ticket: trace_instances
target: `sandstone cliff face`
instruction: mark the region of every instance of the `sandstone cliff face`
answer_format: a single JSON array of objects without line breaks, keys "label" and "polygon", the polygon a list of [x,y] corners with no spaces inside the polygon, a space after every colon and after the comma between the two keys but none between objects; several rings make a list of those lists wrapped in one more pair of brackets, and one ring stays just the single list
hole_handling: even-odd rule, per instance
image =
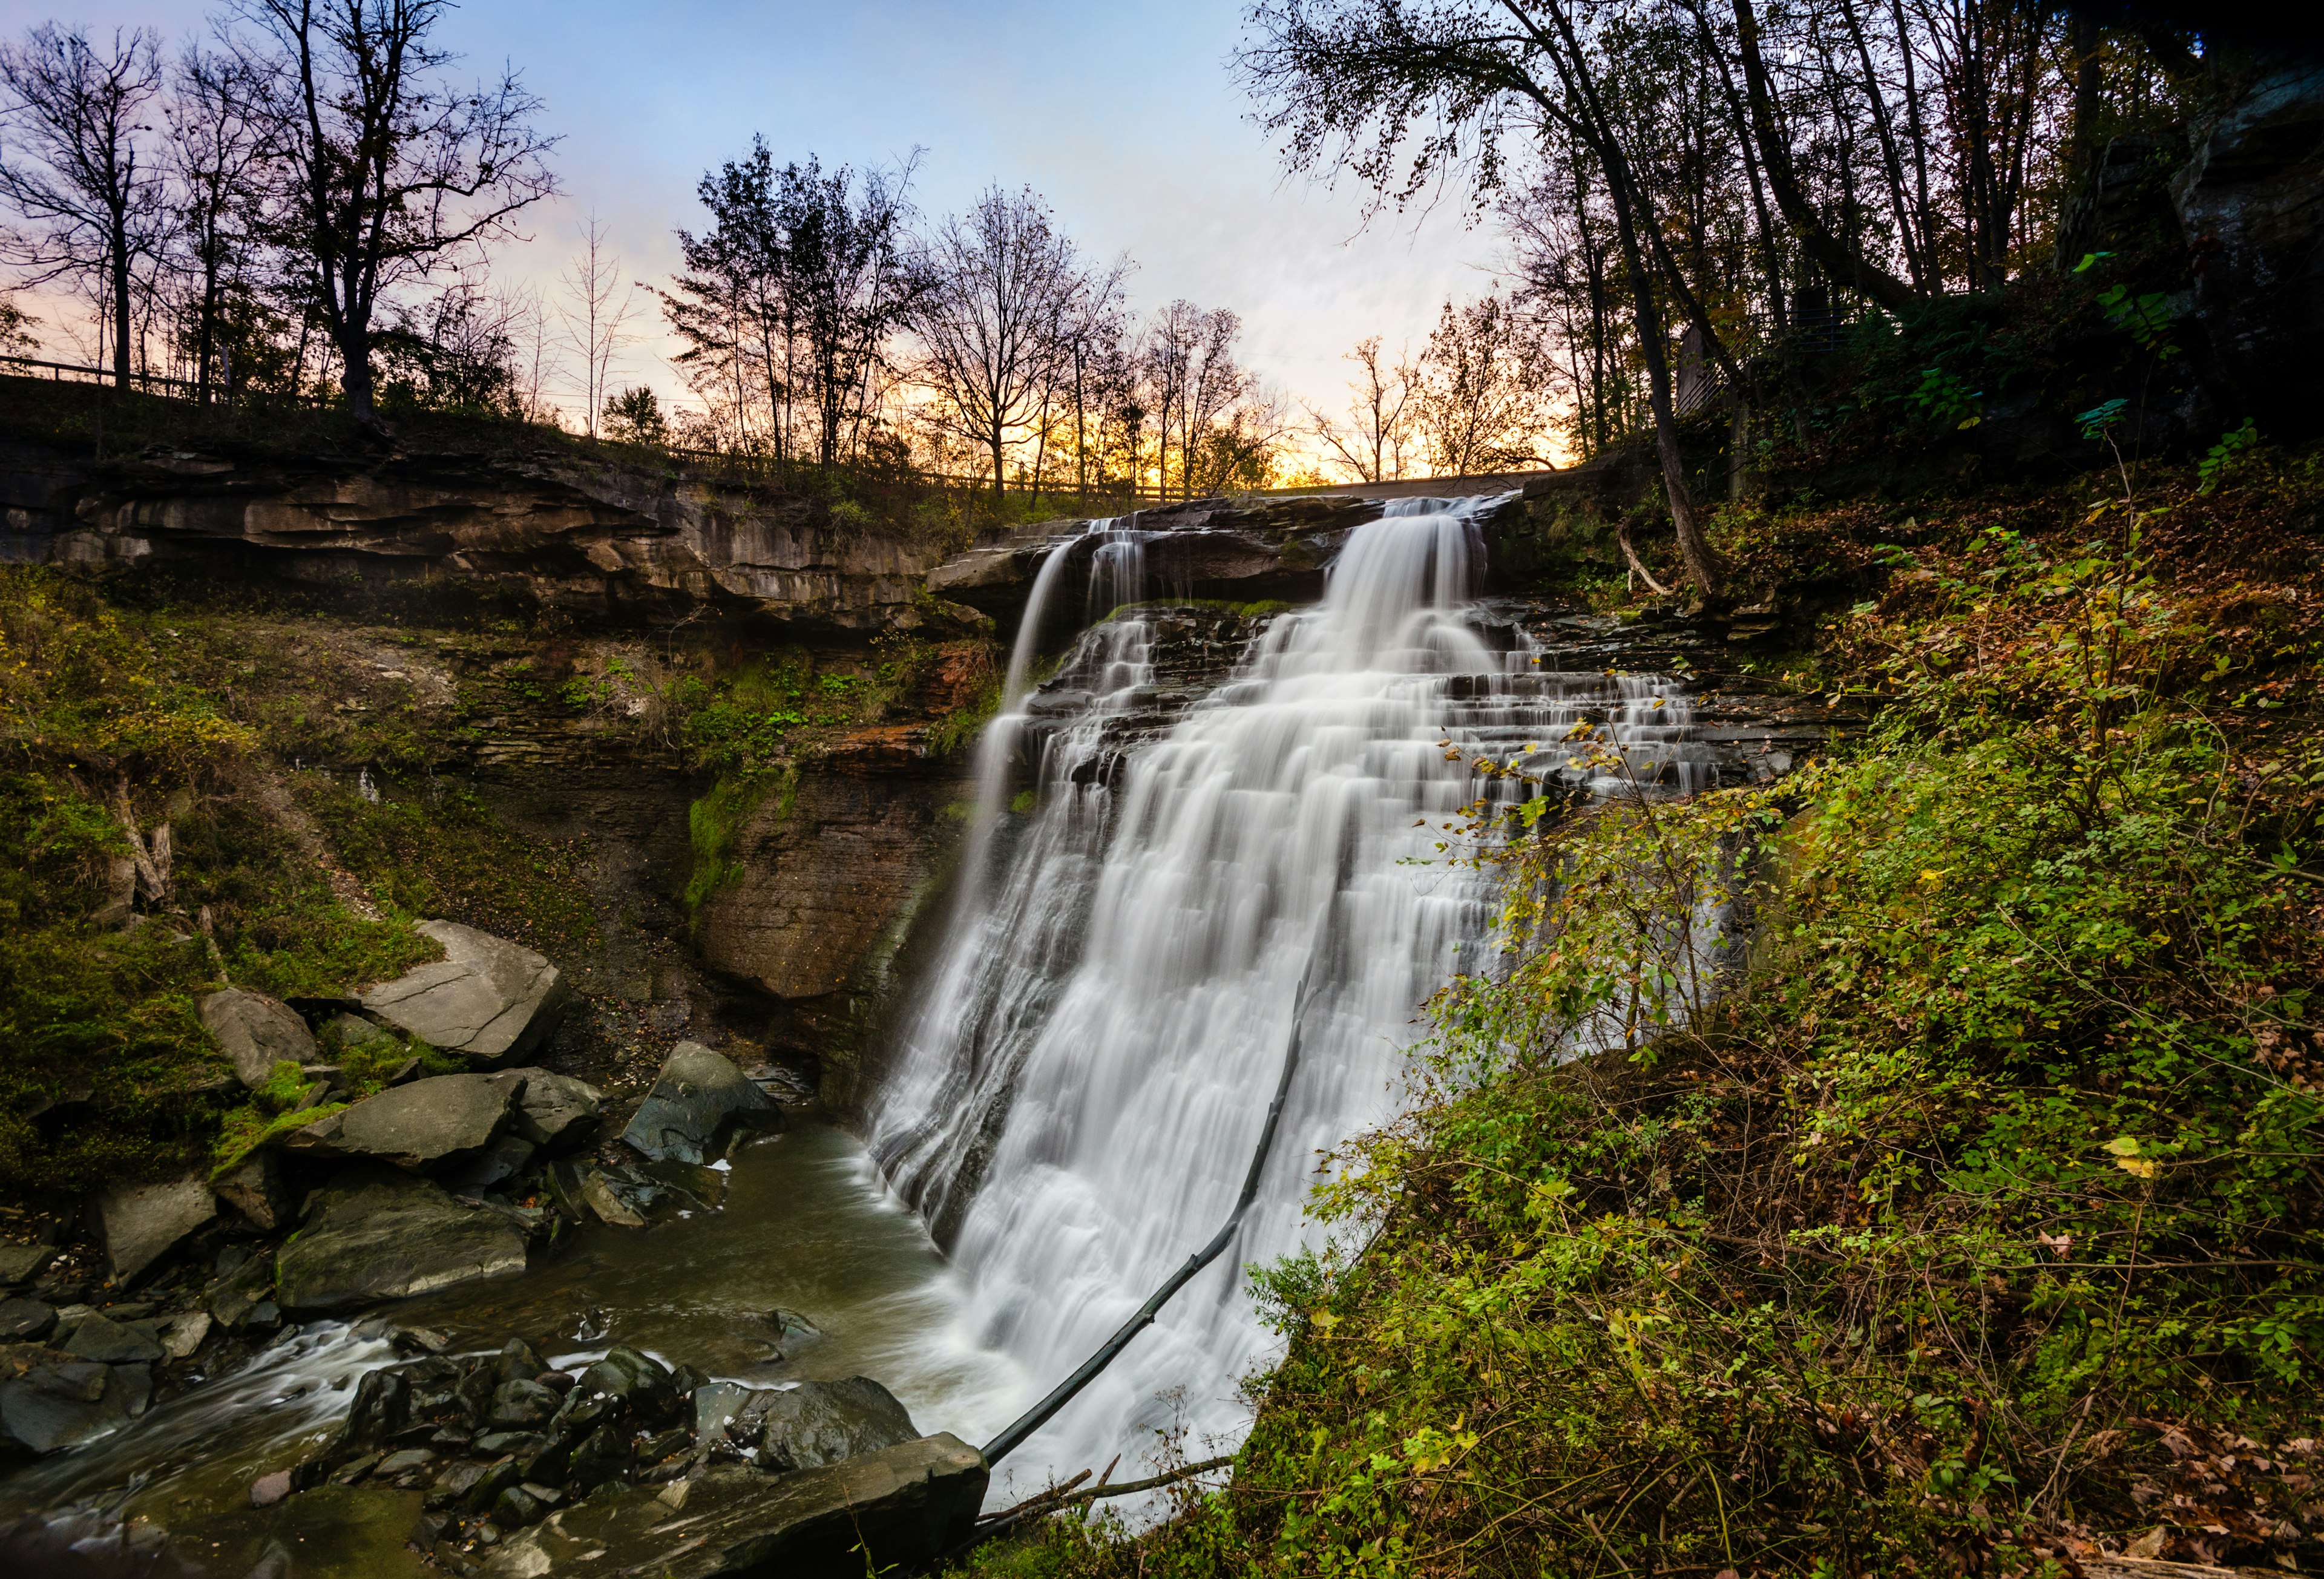
[{"label": "sandstone cliff face", "polygon": [[22,438],[0,442],[0,560],[71,565],[96,571],[171,563],[205,565],[311,583],[380,586],[403,584],[509,596],[585,619],[632,623],[678,617],[697,609],[812,628],[862,633],[923,623],[915,598],[940,551],[898,535],[848,525],[795,500],[769,502],[682,466],[656,470],[580,455],[413,453],[281,457],[242,448],[154,451],[103,465]]},{"label": "sandstone cliff face", "polygon": [[826,1094],[844,1106],[853,1087],[849,1075],[872,1017],[894,980],[896,956],[945,875],[973,790],[951,765],[902,754],[894,742],[855,743],[771,788],[736,837],[734,879],[704,904],[696,919],[696,945],[706,964],[771,999],[765,1038],[771,1049],[813,1056],[825,1066]]}]

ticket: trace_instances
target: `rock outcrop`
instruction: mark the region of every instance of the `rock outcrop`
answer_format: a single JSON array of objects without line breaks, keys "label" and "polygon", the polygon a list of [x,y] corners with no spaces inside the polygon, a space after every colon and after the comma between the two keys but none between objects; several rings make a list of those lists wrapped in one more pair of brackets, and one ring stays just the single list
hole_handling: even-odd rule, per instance
[{"label": "rock outcrop", "polygon": [[670,1053],[655,1085],[623,1134],[622,1140],[653,1161],[673,1160],[699,1165],[722,1156],[736,1131],[781,1128],[780,1108],[732,1061],[696,1042],[682,1042]]},{"label": "rock outcrop", "polygon": [[371,1013],[424,1042],[491,1067],[510,1061],[540,1046],[571,1004],[572,993],[558,969],[541,954],[457,922],[421,921],[417,929],[442,945],[446,957],[363,991],[362,1002]]},{"label": "rock outcrop", "polygon": [[318,1191],[305,1212],[302,1228],[276,1252],[275,1271],[281,1306],[291,1314],[339,1311],[521,1272],[526,1265],[526,1240],[507,1217],[487,1206],[460,1204],[434,1184],[380,1166],[349,1169]]},{"label": "rock outcrop", "polygon": [[333,586],[407,585],[528,600],[584,618],[629,624],[680,617],[696,609],[843,632],[918,627],[929,623],[920,579],[941,555],[903,535],[863,531],[803,500],[766,500],[682,460],[640,466],[545,447],[526,454],[414,450],[288,456],[242,444],[155,451],[97,465],[28,439],[0,445],[0,559],[117,571],[156,565],[212,566]]},{"label": "rock outcrop", "polygon": [[2170,186],[2196,267],[2195,309],[2208,337],[2211,371],[2228,421],[2250,415],[2272,436],[2324,427],[2312,397],[2313,369],[2324,354],[2324,227],[2318,223],[2324,199],[2324,63],[2288,60],[2266,72],[2198,131],[2190,156]]},{"label": "rock outcrop", "polygon": [[198,1006],[199,1018],[231,1059],[236,1077],[245,1087],[254,1089],[266,1084],[277,1063],[308,1064],[318,1057],[316,1040],[300,1014],[276,999],[244,989],[229,987],[204,997]]}]

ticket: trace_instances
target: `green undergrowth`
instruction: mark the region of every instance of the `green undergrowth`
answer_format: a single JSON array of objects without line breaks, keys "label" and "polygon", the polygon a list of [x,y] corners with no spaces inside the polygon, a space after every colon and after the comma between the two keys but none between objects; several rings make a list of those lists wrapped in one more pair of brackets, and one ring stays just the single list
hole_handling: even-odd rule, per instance
[{"label": "green undergrowth", "polygon": [[585,848],[521,836],[510,829],[473,789],[447,780],[382,784],[371,800],[337,779],[313,772],[300,776],[295,789],[346,866],[381,903],[410,917],[450,917],[524,944],[553,957],[568,957],[600,942],[595,910],[581,867]]},{"label": "green undergrowth", "polygon": [[691,865],[680,899],[690,928],[698,926],[702,909],[716,893],[740,881],[745,872],[736,854],[741,834],[770,794],[778,796],[777,820],[788,817],[797,793],[798,774],[794,767],[770,772],[723,777],[688,808],[688,824]]},{"label": "green undergrowth", "polygon": [[[361,633],[308,610],[266,606],[264,599],[166,601],[151,586],[109,592],[34,567],[0,569],[0,1191],[19,1196],[164,1174],[226,1155],[287,1114],[300,1094],[244,1093],[195,1012],[199,998],[226,982],[285,998],[330,997],[440,956],[412,920],[445,914],[549,947],[595,936],[587,896],[568,853],[512,834],[465,790],[405,789],[393,769],[428,767],[437,753],[406,686],[374,651],[396,633]],[[398,1045],[346,1051],[327,1046],[361,1094],[419,1049]],[[343,900],[322,861],[337,861],[367,887],[376,918]],[[360,763],[389,774],[389,794],[373,805],[346,787]]]},{"label": "green undergrowth", "polygon": [[[1063,1520],[971,1560],[978,1573],[1037,1574],[2068,1574],[2104,1549],[2181,1561],[2310,1567],[2324,1556],[2324,882],[2315,858],[2324,758],[2311,698],[2319,653],[2312,581],[2257,586],[2177,545],[2207,520],[2183,478],[2124,502],[2094,480],[2034,534],[1984,522],[1919,549],[1890,548],[1888,590],[1835,625],[1820,655],[1826,684],[1883,699],[1869,736],[1778,786],[1669,801],[1639,794],[1563,825],[1535,809],[1471,831],[1503,882],[1503,968],[1442,993],[1406,1117],[1349,1147],[1314,1205],[1342,1247],[1256,1270],[1257,1292],[1288,1354],[1250,1386],[1257,1420],[1228,1485],[1142,1534]],[[2246,484],[2244,520],[2313,520],[2313,470],[2299,457]],[[1582,758],[1603,749],[1586,726],[1538,748]]]}]

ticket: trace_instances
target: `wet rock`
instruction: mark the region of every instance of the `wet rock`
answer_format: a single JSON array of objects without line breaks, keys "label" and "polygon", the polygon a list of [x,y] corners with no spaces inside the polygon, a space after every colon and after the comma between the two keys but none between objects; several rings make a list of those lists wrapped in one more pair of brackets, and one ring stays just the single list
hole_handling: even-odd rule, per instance
[{"label": "wet rock", "polygon": [[779,1340],[796,1344],[807,1343],[823,1335],[822,1329],[803,1314],[783,1307],[772,1307],[767,1312],[765,1319],[776,1331]]},{"label": "wet rock", "polygon": [[521,1482],[503,1490],[495,1499],[490,1510],[491,1520],[504,1530],[520,1528],[538,1521],[548,1510],[548,1504],[525,1484]]},{"label": "wet rock", "polygon": [[279,1503],[290,1494],[292,1487],[291,1471],[282,1470],[263,1476],[252,1483],[249,1490],[249,1500],[254,1508],[268,1508]]},{"label": "wet rock", "polygon": [[474,1510],[488,1513],[503,1491],[521,1483],[521,1472],[513,1457],[504,1456],[488,1464],[465,1496],[466,1505]]},{"label": "wet rock", "polygon": [[460,1460],[448,1464],[438,1476],[428,1501],[429,1506],[446,1506],[466,1503],[475,1487],[486,1473],[487,1465],[468,1460]]},{"label": "wet rock", "polygon": [[151,1323],[119,1324],[100,1314],[91,1314],[75,1325],[69,1336],[60,1345],[62,1351],[77,1358],[106,1364],[128,1364],[158,1361],[165,1356],[165,1349],[149,1329]]},{"label": "wet rock", "polygon": [[23,1298],[9,1298],[0,1301],[0,1342],[34,1342],[45,1337],[56,1325],[57,1313],[54,1307],[41,1301]]},{"label": "wet rock", "polygon": [[623,1140],[650,1159],[702,1164],[723,1152],[736,1129],[780,1129],[780,1109],[730,1060],[699,1043],[680,1042],[668,1057],[654,1087],[622,1135]]},{"label": "wet rock", "polygon": [[468,1160],[492,1145],[525,1082],[521,1074],[444,1076],[423,1079],[380,1093],[318,1122],[290,1132],[284,1150],[300,1154],[371,1159],[419,1173],[445,1168]]},{"label": "wet rock", "polygon": [[595,1132],[604,1103],[603,1093],[579,1079],[542,1069],[530,1067],[516,1071],[526,1078],[518,1100],[520,1110],[511,1123],[513,1133],[551,1154],[572,1150],[586,1142]]},{"label": "wet rock", "polygon": [[368,1372],[359,1380],[345,1423],[327,1455],[335,1459],[374,1449],[405,1430],[411,1422],[413,1397],[410,1376],[404,1367],[390,1367]]},{"label": "wet rock", "polygon": [[362,1000],[366,1011],[419,1039],[483,1064],[498,1065],[521,1056],[546,1039],[570,1004],[572,993],[558,970],[544,956],[505,939],[456,923],[427,920],[417,928],[444,946],[446,958],[364,991]]},{"label": "wet rock", "polygon": [[501,1383],[493,1394],[487,1417],[492,1425],[506,1429],[527,1429],[547,1424],[556,1415],[563,1400],[557,1392],[533,1380],[520,1380]]},{"label": "wet rock", "polygon": [[28,1283],[40,1275],[56,1257],[56,1248],[49,1245],[0,1242],[0,1286],[15,1286]]},{"label": "wet rock", "polygon": [[595,1429],[572,1450],[567,1479],[577,1491],[625,1477],[632,1464],[631,1443],[625,1433],[609,1424]]},{"label": "wet rock", "polygon": [[590,1214],[607,1225],[626,1228],[642,1228],[647,1224],[644,1216],[624,1201],[604,1174],[594,1168],[581,1174],[577,1195],[579,1202]]},{"label": "wet rock", "polygon": [[198,1006],[200,1020],[233,1061],[235,1076],[245,1087],[255,1089],[267,1084],[276,1064],[284,1061],[303,1065],[317,1059],[318,1047],[304,1020],[290,1007],[270,996],[231,986],[204,998]]},{"label": "wet rock", "polygon": [[303,1229],[277,1252],[276,1273],[281,1306],[294,1313],[344,1309],[521,1272],[525,1266],[525,1241],[503,1216],[488,1209],[457,1203],[433,1184],[382,1168],[352,1169],[317,1192],[308,1209]]},{"label": "wet rock", "polygon": [[150,1396],[150,1372],[141,1366],[113,1367],[80,1361],[32,1372],[0,1386],[0,1427],[23,1448],[42,1455],[68,1448],[102,1435],[142,1410]]},{"label": "wet rock", "polygon": [[232,1170],[212,1182],[217,1196],[259,1228],[271,1233],[290,1222],[291,1203],[281,1179],[280,1160],[272,1149],[262,1149]]},{"label": "wet rock", "polygon": [[[595,1498],[562,1510],[555,1521],[528,1528],[495,1562],[509,1561],[512,1573],[643,1572],[666,1579],[710,1579],[711,1575],[842,1574],[924,1562],[945,1549],[954,1531],[965,1528],[984,1495],[988,1471],[974,1449],[948,1435],[895,1445],[823,1468],[770,1478],[740,1465],[715,1466],[687,1486],[682,1518],[673,1519],[670,1504],[647,1487]],[[521,1555],[530,1548],[547,1560],[536,1566]]]},{"label": "wet rock", "polygon": [[646,1163],[635,1171],[653,1184],[685,1198],[682,1205],[688,1209],[714,1210],[723,1205],[730,1176],[713,1168],[672,1159]]},{"label": "wet rock", "polygon": [[807,1382],[772,1396],[762,1415],[759,1463],[762,1469],[779,1472],[816,1468],[914,1440],[918,1435],[902,1404],[881,1383],[861,1376],[833,1382]]},{"label": "wet rock", "polygon": [[579,1379],[576,1391],[586,1391],[619,1400],[637,1422],[649,1427],[665,1424],[676,1416],[680,1399],[671,1372],[652,1358],[628,1345],[615,1345],[599,1361],[586,1368]]},{"label": "wet rock", "polygon": [[94,1202],[112,1279],[124,1288],[151,1268],[190,1233],[217,1218],[217,1200],[206,1181],[197,1174],[163,1183],[115,1187],[97,1193]]}]

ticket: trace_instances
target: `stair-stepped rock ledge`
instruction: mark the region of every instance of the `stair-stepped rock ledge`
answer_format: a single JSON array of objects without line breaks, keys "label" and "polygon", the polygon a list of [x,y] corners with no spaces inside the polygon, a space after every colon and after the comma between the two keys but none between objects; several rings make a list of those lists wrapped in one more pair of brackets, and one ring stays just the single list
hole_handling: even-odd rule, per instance
[{"label": "stair-stepped rock ledge", "polygon": [[637,464],[549,447],[487,453],[414,448],[381,454],[290,454],[241,442],[154,449],[97,462],[42,440],[0,433],[0,560],[60,565],[84,574],[123,574],[157,566],[210,567],[239,577],[255,571],[336,589],[407,585],[523,599],[585,619],[627,626],[662,622],[697,612],[785,623],[798,631],[873,631],[945,623],[920,596],[920,578],[942,552],[908,533],[862,530],[805,500],[766,496],[677,457]]},{"label": "stair-stepped rock ledge", "polygon": [[[1207,499],[1147,510],[1112,520],[1111,529],[1148,533],[1145,566],[1148,583],[1196,597],[1312,599],[1321,594],[1323,570],[1356,527],[1380,516],[1384,506],[1379,499],[1300,496],[1282,499]],[[1099,543],[1084,520],[1042,522],[993,537],[934,568],[927,576],[929,593],[974,607],[1010,626],[1019,617],[1040,566],[1053,552],[1088,557]]]}]

